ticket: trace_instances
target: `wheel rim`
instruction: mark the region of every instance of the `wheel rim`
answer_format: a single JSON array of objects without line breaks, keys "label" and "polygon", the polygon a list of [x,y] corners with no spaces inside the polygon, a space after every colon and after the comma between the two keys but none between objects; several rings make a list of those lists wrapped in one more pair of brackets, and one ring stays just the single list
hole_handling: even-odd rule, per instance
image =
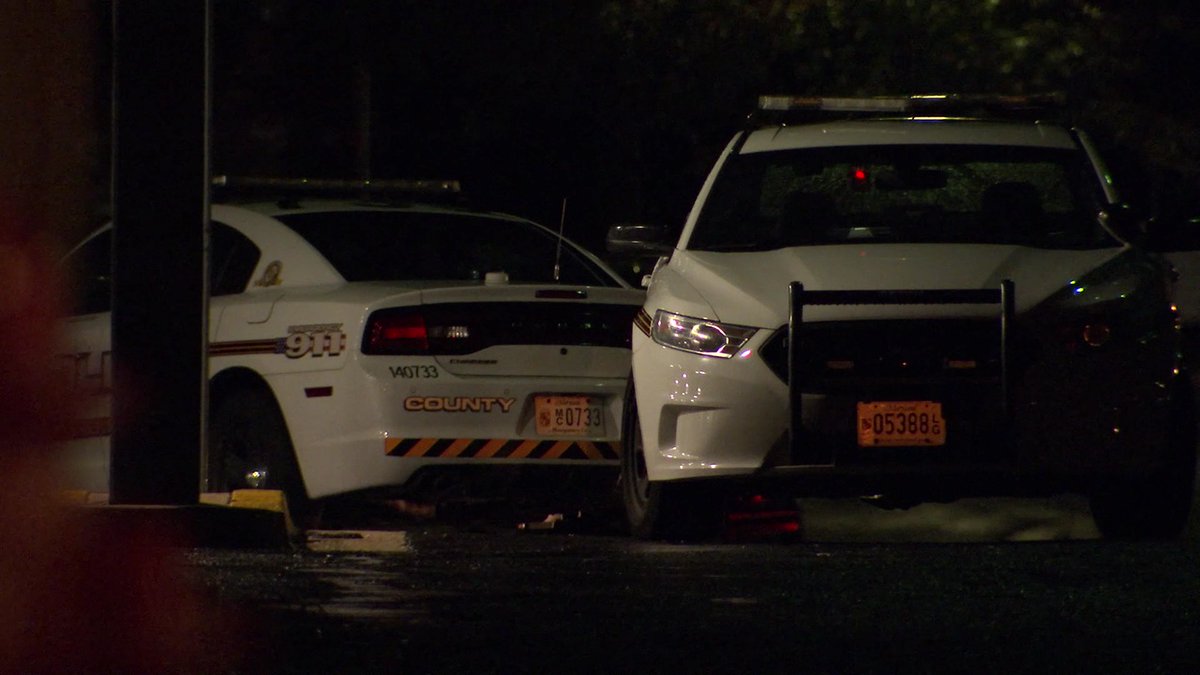
[{"label": "wheel rim", "polygon": [[266,460],[255,440],[238,433],[227,433],[219,441],[221,468],[219,475],[224,484],[220,487],[225,491],[241,488],[265,488],[270,486],[270,474]]}]

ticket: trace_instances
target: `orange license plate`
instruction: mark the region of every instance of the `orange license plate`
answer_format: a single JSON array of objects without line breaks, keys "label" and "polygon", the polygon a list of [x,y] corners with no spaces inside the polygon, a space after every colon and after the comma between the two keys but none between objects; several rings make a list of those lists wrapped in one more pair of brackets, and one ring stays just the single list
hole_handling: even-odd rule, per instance
[{"label": "orange license plate", "polygon": [[881,401],[877,402],[858,402],[857,407],[857,444],[862,447],[897,446],[940,446],[946,443],[946,428],[941,403],[929,401]]},{"label": "orange license plate", "polygon": [[604,425],[603,406],[600,398],[585,396],[536,396],[535,401],[535,412],[536,430],[539,435],[559,436],[590,435],[604,435]]}]

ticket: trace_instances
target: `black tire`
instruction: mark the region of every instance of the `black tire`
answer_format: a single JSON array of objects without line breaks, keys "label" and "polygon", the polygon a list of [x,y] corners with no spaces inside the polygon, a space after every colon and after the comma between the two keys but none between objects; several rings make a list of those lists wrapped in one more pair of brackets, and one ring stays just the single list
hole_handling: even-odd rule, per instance
[{"label": "black tire", "polygon": [[217,493],[249,488],[272,489],[283,491],[289,514],[294,523],[304,524],[312,508],[295,457],[289,433],[277,403],[268,392],[257,389],[241,389],[223,398],[210,414],[208,448],[208,489]]},{"label": "black tire", "polygon": [[1197,461],[1196,449],[1197,435],[1195,406],[1191,384],[1186,373],[1178,377],[1172,399],[1171,417],[1168,438],[1168,462],[1163,468],[1143,478],[1112,482],[1101,487],[1090,496],[1090,507],[1097,527],[1105,538],[1119,540],[1159,540],[1177,538],[1186,527],[1194,498]]},{"label": "black tire", "polygon": [[681,541],[697,541],[710,539],[719,535],[723,529],[725,512],[723,494],[712,483],[649,481],[647,472],[640,426],[632,385],[627,390],[624,416],[621,460],[620,491],[630,534],[641,539],[657,539]]}]

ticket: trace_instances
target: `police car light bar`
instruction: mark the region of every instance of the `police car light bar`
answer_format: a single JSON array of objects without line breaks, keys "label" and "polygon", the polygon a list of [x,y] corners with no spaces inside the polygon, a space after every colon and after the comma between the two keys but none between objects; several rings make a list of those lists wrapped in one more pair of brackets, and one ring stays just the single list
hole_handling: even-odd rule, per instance
[{"label": "police car light bar", "polygon": [[818,110],[831,111],[879,112],[902,112],[908,110],[909,98],[845,98],[776,96],[763,96],[759,98],[758,109],[764,111]]},{"label": "police car light bar", "polygon": [[1020,95],[978,94],[932,94],[901,96],[861,97],[825,97],[774,95],[759,96],[756,112],[750,119],[758,121],[786,116],[817,118],[846,116],[858,117],[891,113],[914,115],[988,115],[1005,116],[1041,114],[1050,109],[1062,109],[1066,103],[1065,94],[1055,93]]},{"label": "police car light bar", "polygon": [[422,180],[400,179],[373,180],[323,179],[257,177],[217,175],[212,178],[213,187],[230,188],[311,191],[354,191],[420,193],[434,194],[461,193],[461,183],[456,180]]}]

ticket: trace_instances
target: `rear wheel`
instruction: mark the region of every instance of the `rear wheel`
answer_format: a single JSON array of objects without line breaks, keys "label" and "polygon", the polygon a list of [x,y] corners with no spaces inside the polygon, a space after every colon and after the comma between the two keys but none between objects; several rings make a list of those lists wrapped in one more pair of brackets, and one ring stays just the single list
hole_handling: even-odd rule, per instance
[{"label": "rear wheel", "polygon": [[682,482],[651,481],[648,476],[639,419],[632,386],[627,391],[624,417],[620,485],[626,518],[631,534],[641,539],[698,540],[710,539],[719,535],[723,526],[724,508],[722,493],[711,484]]},{"label": "rear wheel", "polygon": [[248,488],[281,490],[285,496],[289,513],[296,523],[305,523],[310,506],[285,422],[275,400],[269,393],[256,389],[244,389],[232,393],[223,399],[212,412],[209,425],[208,483],[210,491],[225,492]]},{"label": "rear wheel", "polygon": [[1178,378],[1173,396],[1168,441],[1168,460],[1165,466],[1146,477],[1116,481],[1103,486],[1091,495],[1090,501],[1093,517],[1102,535],[1110,539],[1133,540],[1169,539],[1179,536],[1187,524],[1194,496],[1196,466],[1196,419],[1193,394],[1188,377],[1185,373]]}]

